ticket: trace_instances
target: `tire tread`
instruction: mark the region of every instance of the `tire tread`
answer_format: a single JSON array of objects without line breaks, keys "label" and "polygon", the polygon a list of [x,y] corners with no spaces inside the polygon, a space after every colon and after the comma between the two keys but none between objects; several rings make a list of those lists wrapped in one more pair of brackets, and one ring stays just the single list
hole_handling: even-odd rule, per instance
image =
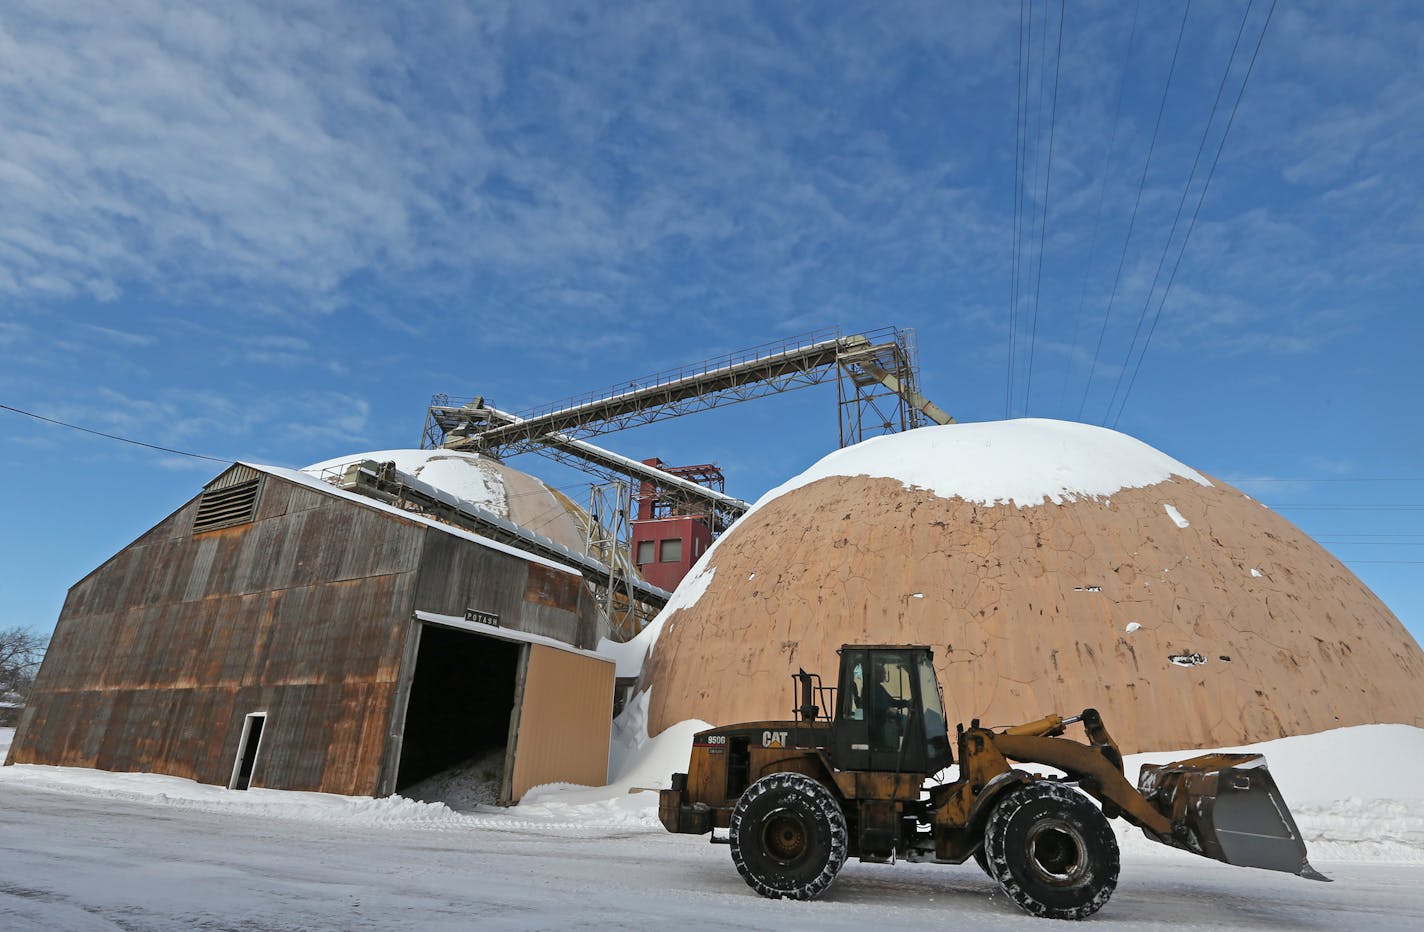
[{"label": "tire tread", "polygon": [[[736,867],[749,886],[763,896],[774,899],[786,898],[800,900],[814,899],[828,888],[843,865],[848,852],[848,835],[845,817],[838,800],[822,783],[807,775],[795,772],[787,772],[769,775],[758,780],[742,794],[734,810],[730,825],[731,856]],[[828,849],[826,863],[814,877],[795,885],[773,885],[768,877],[759,876],[755,867],[747,862],[742,850],[742,835],[750,808],[768,794],[800,799],[806,803],[815,817],[822,820],[828,835]]]},{"label": "tire tread", "polygon": [[[1087,796],[1066,785],[1044,781],[1033,781],[1008,791],[994,807],[986,823],[983,847],[990,875],[1009,898],[1031,915],[1045,918],[1080,920],[1092,915],[1104,906],[1115,890],[1120,866],[1119,850],[1111,826],[1106,817]],[[1005,850],[1005,835],[1011,822],[1024,807],[1041,800],[1050,801],[1066,812],[1075,812],[1100,848],[1093,867],[1093,884],[1083,890],[1089,896],[1072,905],[1057,905],[1045,902],[1034,894],[1020,878],[1010,863],[1011,852]]]}]

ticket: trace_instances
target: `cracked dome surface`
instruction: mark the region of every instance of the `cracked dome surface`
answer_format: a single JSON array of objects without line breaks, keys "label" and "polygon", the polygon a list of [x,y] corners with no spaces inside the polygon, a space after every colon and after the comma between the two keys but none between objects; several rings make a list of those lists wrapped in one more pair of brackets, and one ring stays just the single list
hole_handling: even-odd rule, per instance
[{"label": "cracked dome surface", "polygon": [[[914,460],[919,477],[940,470],[945,481],[912,485],[894,475],[836,475],[863,467],[841,450],[765,499],[718,542],[682,587],[701,594],[675,600],[661,618],[643,675],[650,735],[689,717],[717,723],[792,717],[792,674],[803,667],[833,682],[842,643],[917,643],[932,647],[950,719],[1007,725],[1095,706],[1124,752],[1230,746],[1360,724],[1394,722],[1424,726],[1424,652],[1382,602],[1334,557],[1279,515],[1218,480],[1173,467],[1151,482],[1104,493],[1048,495],[1036,504],[953,495],[955,470],[995,468],[991,459],[966,467],[966,459],[949,455],[938,466],[923,459],[955,452],[914,432],[875,440],[881,461]],[[1054,436],[1111,446],[1104,430],[1049,423]],[[1045,430],[1044,423],[1006,422],[997,435]],[[961,434],[979,441],[995,431]],[[1013,468],[1026,469],[1016,448]]]}]

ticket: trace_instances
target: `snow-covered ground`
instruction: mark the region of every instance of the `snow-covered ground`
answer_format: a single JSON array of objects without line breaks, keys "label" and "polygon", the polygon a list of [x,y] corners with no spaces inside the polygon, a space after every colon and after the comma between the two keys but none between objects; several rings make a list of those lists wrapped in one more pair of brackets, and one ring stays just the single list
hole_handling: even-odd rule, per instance
[{"label": "snow-covered ground", "polygon": [[[698,837],[667,835],[656,820],[656,793],[635,789],[660,785],[686,761],[688,724],[632,750],[610,788],[539,788],[516,807],[459,813],[439,804],[259,790],[236,792],[169,777],[30,766],[0,768],[0,929],[379,928],[539,928],[562,927],[698,928],[1045,927],[1019,911],[973,866],[848,864],[827,894],[813,903],[774,902],[757,897],[739,878],[725,849]],[[1123,869],[1118,892],[1097,919],[1130,927],[1424,929],[1424,789],[1415,778],[1424,765],[1424,729],[1378,724],[1260,745],[1308,840],[1313,863],[1337,882],[1323,885],[1287,875],[1233,868],[1158,846],[1122,825]],[[1153,754],[1128,759],[1130,775],[1142,761],[1188,755]]]}]

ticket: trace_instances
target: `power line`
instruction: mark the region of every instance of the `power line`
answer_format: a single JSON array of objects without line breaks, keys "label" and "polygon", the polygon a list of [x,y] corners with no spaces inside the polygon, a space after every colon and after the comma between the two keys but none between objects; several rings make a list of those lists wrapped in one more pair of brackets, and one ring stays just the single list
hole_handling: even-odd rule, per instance
[{"label": "power line", "polygon": [[[1015,289],[1010,369],[1009,415],[1012,409],[1012,396],[1018,362],[1017,335],[1019,311],[1026,288],[1024,280],[1026,261],[1023,241],[1027,226],[1025,216],[1028,205],[1028,180],[1030,176],[1036,177],[1038,152],[1037,140],[1040,136],[1042,88],[1045,53],[1042,48],[1046,43],[1046,31],[1041,30],[1039,63],[1040,71],[1040,92],[1037,99],[1033,134],[1029,130],[1029,108],[1033,60],[1032,40],[1034,17],[1034,0],[1027,0],[1028,15],[1024,46],[1025,58],[1023,71],[1022,156],[1020,163],[1019,188],[1020,192],[1015,244],[1018,258],[1015,273]],[[1033,168],[1029,167],[1030,140],[1032,140]],[[1043,0],[1046,12],[1047,0]]]},{"label": "power line", "polygon": [[1344,565],[1352,567],[1363,565],[1424,565],[1424,561],[1393,561],[1389,560],[1369,561],[1360,561],[1352,560],[1350,561],[1341,561]]},{"label": "power line", "polygon": [[1016,70],[1015,156],[1011,266],[1011,283],[1009,313],[1009,348],[1007,364],[1005,419],[1011,415],[1012,391],[1015,356],[1019,250],[1020,194],[1022,174],[1021,148],[1024,134],[1020,123],[1026,108],[1022,96],[1025,84],[1023,72],[1025,39],[1024,22],[1024,8],[1026,0],[1020,0],[1020,32],[1018,54],[1018,66]]},{"label": "power line", "polygon": [[216,462],[230,463],[235,461],[230,458],[222,458],[165,447],[65,422],[4,404],[0,404],[1,409],[25,416],[40,421],[97,436],[157,451]]},{"label": "power line", "polygon": [[1056,121],[1056,107],[1059,85],[1063,31],[1067,0],[1060,0],[1060,16],[1055,63],[1055,73],[1050,122],[1050,136],[1045,179],[1039,252],[1036,277],[1030,345],[1026,382],[1024,413],[1026,417],[1029,412],[1034,355],[1044,256],[1046,244],[1046,230],[1050,191]]},{"label": "power line", "polygon": [[1183,15],[1152,135],[1122,251],[1104,316],[1099,338],[1078,413],[1078,418],[1081,419],[1100,355],[1112,308],[1121,278],[1144,187],[1170,90],[1191,4],[1189,0],[1184,7]]},{"label": "power line", "polygon": [[1263,502],[1268,509],[1281,510],[1292,510],[1292,512],[1417,512],[1424,509],[1424,504],[1273,504],[1269,502]]},{"label": "power line", "polygon": [[[51,418],[29,411],[0,403],[0,409],[31,418],[43,422],[73,430],[157,451],[199,459],[223,463],[236,462],[235,458],[218,457],[170,448],[100,431]],[[547,490],[554,490],[565,492],[585,487],[588,483],[575,483],[561,486],[548,486],[523,492],[506,492],[505,499],[511,499],[540,494]]]},{"label": "power line", "polygon": [[[1042,17],[1043,23],[1040,30],[1040,44],[1038,61],[1039,69],[1039,81],[1034,110],[1034,126],[1031,138],[1033,155],[1032,167],[1029,171],[1035,193],[1037,192],[1037,171],[1042,148],[1041,144],[1042,136],[1041,127],[1042,103],[1045,96],[1048,23],[1049,14],[1048,9],[1049,0],[1042,0]],[[1020,265],[1021,275],[1028,276],[1027,268],[1033,266],[1030,258],[1026,264],[1023,256],[1027,254],[1027,248],[1021,248],[1021,258]],[[1022,222],[1023,233],[1031,240],[1031,229],[1027,226],[1028,220]],[[1027,281],[1021,287],[1020,297],[1023,301],[1027,293]],[[1028,189],[1025,187],[1025,198]]]},{"label": "power line", "polygon": [[1120,391],[1150,307],[1152,297],[1155,291],[1179,223],[1192,183],[1194,179],[1234,63],[1251,11],[1254,0],[1248,1],[1205,125],[1167,237],[1150,285],[1130,344],[1116,382],[1102,422],[1106,424]]},{"label": "power line", "polygon": [[1339,532],[1324,531],[1318,536],[1312,535],[1314,540],[1318,543],[1344,546],[1365,545],[1398,546],[1424,546],[1424,536],[1416,535],[1401,535],[1396,537],[1382,534],[1345,534],[1341,537]]},{"label": "power line", "polygon": [[1250,61],[1201,192],[1193,215],[1157,309],[1142,352],[1139,358],[1113,426],[1119,421],[1146,354],[1177,273],[1223,150],[1264,40],[1277,0],[1272,0]]},{"label": "power line", "polygon": [[1274,477],[1250,478],[1246,477],[1236,478],[1226,477],[1227,481],[1234,483],[1307,483],[1326,482],[1349,483],[1390,482],[1424,482],[1424,477],[1369,477],[1349,478],[1341,477],[1319,478],[1280,478]]},{"label": "power line", "polygon": [[[1121,109],[1124,96],[1140,7],[1140,0],[1135,0],[1131,27],[1124,55],[1122,72],[1119,79],[1110,137],[1104,152],[1099,194],[1090,239],[1090,248],[1084,270],[1079,304],[1074,312],[1074,332],[1069,347],[1076,349],[1079,337],[1091,270],[1095,259],[1111,159],[1120,122]],[[1068,395],[1069,380],[1073,369],[1071,363],[1066,367],[1060,397],[1066,399]]]}]

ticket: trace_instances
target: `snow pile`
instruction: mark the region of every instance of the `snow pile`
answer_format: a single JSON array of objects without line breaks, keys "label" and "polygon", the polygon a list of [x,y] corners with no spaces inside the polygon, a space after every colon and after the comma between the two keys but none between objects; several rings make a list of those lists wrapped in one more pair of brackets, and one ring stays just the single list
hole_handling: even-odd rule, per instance
[{"label": "snow pile", "polygon": [[987,506],[1010,504],[1021,507],[1109,496],[1123,489],[1150,486],[1177,476],[1208,487],[1212,484],[1198,472],[1138,440],[1110,429],[1047,419],[1020,420],[938,426],[874,438],[827,455],[809,469],[763,496],[752,509],[811,482],[833,476],[865,476],[898,479],[908,487],[923,488],[945,498],[959,498]]},{"label": "snow pile", "polygon": [[13,739],[15,731],[13,727],[0,728],[0,763],[3,763]]},{"label": "snow pile", "polygon": [[[657,791],[668,787],[673,772],[686,772],[689,762],[692,737],[697,732],[712,727],[705,722],[689,720],[669,728],[654,738],[640,740],[641,728],[624,726],[615,732],[610,771],[614,775],[611,783],[604,787],[583,787],[566,784],[548,784],[530,789],[516,808],[519,813],[534,812],[549,814],[597,813],[606,818],[613,812],[622,814],[630,826],[636,824],[657,830],[663,829],[657,819]],[[646,695],[640,697],[646,712]]]},{"label": "snow pile", "polygon": [[689,758],[692,734],[713,727],[700,720],[687,720],[670,727],[652,739],[647,736],[646,719],[649,694],[645,691],[634,697],[615,722],[611,739],[609,772],[612,776],[611,785],[619,788],[644,787],[666,787],[671,773],[686,770]]},{"label": "snow pile", "polygon": [[506,749],[502,745],[410,786],[400,792],[405,798],[423,802],[439,802],[456,811],[472,811],[498,804],[505,764]]},{"label": "snow pile", "polygon": [[640,676],[643,662],[655,643],[665,620],[678,610],[696,604],[715,576],[715,567],[708,568],[708,561],[722,537],[708,548],[679,585],[666,605],[645,628],[627,642],[615,642],[605,638],[600,639],[596,652],[615,660],[618,677]]},{"label": "snow pile", "polygon": [[380,825],[389,823],[404,824],[449,820],[454,814],[443,805],[419,802],[396,797],[377,799],[329,794],[256,789],[237,791],[161,774],[117,773],[87,769],[33,765],[16,765],[0,769],[0,785],[28,786],[63,793],[125,801],[143,801],[183,809],[214,811],[241,811],[243,815],[271,819]]},{"label": "snow pile", "polygon": [[[1372,861],[1424,863],[1424,785],[1416,776],[1424,766],[1424,730],[1409,725],[1381,724],[1339,729],[1320,734],[1284,738],[1254,746],[1221,750],[1263,753],[1272,774],[1303,835],[1312,861]],[[1173,852],[1143,837],[1141,832],[1116,819],[1114,824],[1130,856]],[[1181,751],[1132,755],[1125,759],[1126,774],[1134,781],[1142,763],[1162,764],[1209,752]]]}]

